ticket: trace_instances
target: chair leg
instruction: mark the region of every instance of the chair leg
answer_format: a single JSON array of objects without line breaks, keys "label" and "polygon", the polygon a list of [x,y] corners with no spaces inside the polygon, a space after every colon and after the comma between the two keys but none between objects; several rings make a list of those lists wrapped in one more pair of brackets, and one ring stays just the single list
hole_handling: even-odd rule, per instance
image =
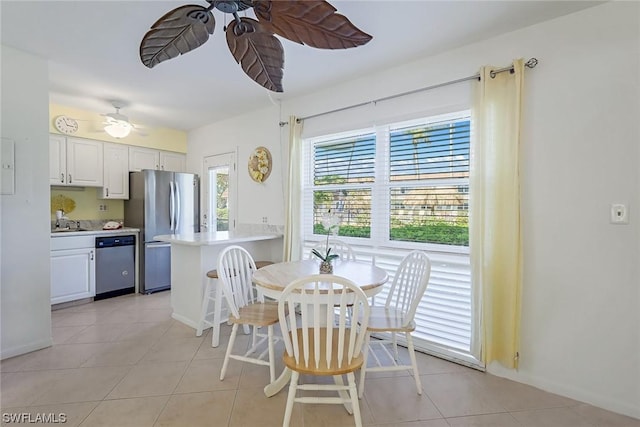
[{"label": "chair leg", "polygon": [[221,371],[220,378],[221,382],[225,376],[228,364],[235,340],[238,327],[238,323],[234,323],[232,329],[224,360],[223,365]]},{"label": "chair leg", "polygon": [[299,373],[295,371],[292,371],[285,412],[283,423],[283,427],[289,427],[291,418],[294,401],[296,395],[298,382],[299,378]]},{"label": "chair leg", "polygon": [[270,383],[273,383],[275,380],[275,366],[274,343],[274,330],[273,325],[269,325],[267,329],[268,329],[268,348],[269,356],[268,354],[269,359],[270,379]]},{"label": "chair leg", "polygon": [[212,281],[216,288],[215,291],[214,314],[214,319],[212,329],[212,347],[218,347],[219,345],[220,328],[221,316],[223,293],[223,284],[218,282],[216,279],[215,282]]},{"label": "chair leg", "polygon": [[201,336],[204,329],[204,325],[208,311],[210,298],[211,286],[210,287],[211,279],[210,279],[205,288],[205,291],[203,297],[203,304],[202,302],[201,312],[198,325],[196,332],[196,336]]},{"label": "chair leg", "polygon": [[392,332],[392,338],[394,353],[394,359],[397,364],[399,360],[398,348],[397,343],[397,337],[395,332]]},{"label": "chair leg", "polygon": [[408,350],[411,361],[418,395],[422,395],[422,387],[420,378],[418,370],[417,364],[414,347],[412,339],[411,333],[407,332],[406,337],[408,346]]},{"label": "chair leg", "polygon": [[350,396],[351,398],[351,405],[353,410],[353,414],[356,426],[357,427],[362,427],[362,423],[357,392],[356,387],[355,380],[355,376],[353,372],[349,372],[347,375]]},{"label": "chair leg", "polygon": [[370,341],[370,332],[366,332],[365,338],[363,346],[363,364],[360,370],[359,396],[360,400],[363,396],[364,386],[368,356],[370,348],[369,349]]},{"label": "chair leg", "polygon": [[[348,393],[344,390],[339,390],[338,393],[341,399],[343,399],[343,404],[346,410],[350,415],[353,414],[352,402],[350,402],[349,397],[350,397]],[[344,386],[344,382],[342,376],[343,375],[335,375],[334,378],[334,382],[335,384],[340,386]]]}]

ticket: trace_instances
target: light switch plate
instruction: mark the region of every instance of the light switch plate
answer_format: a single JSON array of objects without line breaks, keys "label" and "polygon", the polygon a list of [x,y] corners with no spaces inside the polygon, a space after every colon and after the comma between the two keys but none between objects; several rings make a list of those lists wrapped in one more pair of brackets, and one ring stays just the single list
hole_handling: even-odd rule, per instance
[{"label": "light switch plate", "polygon": [[625,204],[617,203],[611,204],[610,217],[610,222],[613,224],[628,224],[628,210]]}]

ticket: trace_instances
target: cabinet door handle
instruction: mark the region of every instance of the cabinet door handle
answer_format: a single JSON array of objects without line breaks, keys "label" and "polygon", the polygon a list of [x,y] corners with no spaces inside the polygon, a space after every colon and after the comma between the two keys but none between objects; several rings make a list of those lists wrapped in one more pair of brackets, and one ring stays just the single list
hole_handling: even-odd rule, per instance
[{"label": "cabinet door handle", "polygon": [[72,178],[71,174],[68,175],[69,181],[69,183],[72,183]]},{"label": "cabinet door handle", "polygon": [[91,251],[90,254],[90,260],[93,261],[94,259],[94,251]]},{"label": "cabinet door handle", "polygon": [[61,183],[64,183],[64,173],[61,173]]},{"label": "cabinet door handle", "polygon": [[109,190],[110,189],[106,188],[106,197],[109,197]]}]

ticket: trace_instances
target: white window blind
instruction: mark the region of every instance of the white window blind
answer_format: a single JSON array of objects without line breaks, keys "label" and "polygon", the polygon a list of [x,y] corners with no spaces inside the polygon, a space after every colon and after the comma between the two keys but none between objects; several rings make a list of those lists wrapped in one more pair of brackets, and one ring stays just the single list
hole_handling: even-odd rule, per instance
[{"label": "white window blind", "polygon": [[[470,354],[472,333],[470,266],[468,252],[469,157],[470,139],[470,122],[469,111],[442,116],[426,118],[305,140],[304,151],[304,255],[326,233],[320,221],[329,210],[340,218],[339,237],[354,247],[360,261],[370,262],[375,258],[376,265],[387,270],[391,280],[403,257],[413,249],[424,250],[432,259],[432,273],[427,291],[416,313],[417,328],[414,333],[416,348],[471,365],[477,363]],[[386,289],[376,296],[376,304],[384,304]]]}]

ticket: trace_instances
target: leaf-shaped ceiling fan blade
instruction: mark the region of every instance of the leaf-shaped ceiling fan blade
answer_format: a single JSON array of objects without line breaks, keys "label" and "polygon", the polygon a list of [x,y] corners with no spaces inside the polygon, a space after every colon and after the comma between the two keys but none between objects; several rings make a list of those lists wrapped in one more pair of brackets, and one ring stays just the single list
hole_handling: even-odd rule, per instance
[{"label": "leaf-shaped ceiling fan blade", "polygon": [[204,7],[196,5],[187,5],[172,10],[160,18],[145,35],[140,46],[140,58],[144,65],[151,68],[160,63],[186,53],[204,44],[215,29],[215,22],[213,14]]},{"label": "leaf-shaped ceiling fan blade", "polygon": [[355,47],[366,44],[373,37],[354,26],[344,15],[336,13],[336,9],[331,4],[322,0],[287,1],[253,0],[255,14],[266,29],[295,42],[322,49],[342,49]]},{"label": "leaf-shaped ceiling fan blade", "polygon": [[249,77],[262,86],[274,92],[283,92],[282,84],[284,60],[284,52],[281,42],[270,32],[266,31],[258,21],[244,17],[238,22],[234,20],[230,23],[226,31],[227,42],[232,55]]}]

